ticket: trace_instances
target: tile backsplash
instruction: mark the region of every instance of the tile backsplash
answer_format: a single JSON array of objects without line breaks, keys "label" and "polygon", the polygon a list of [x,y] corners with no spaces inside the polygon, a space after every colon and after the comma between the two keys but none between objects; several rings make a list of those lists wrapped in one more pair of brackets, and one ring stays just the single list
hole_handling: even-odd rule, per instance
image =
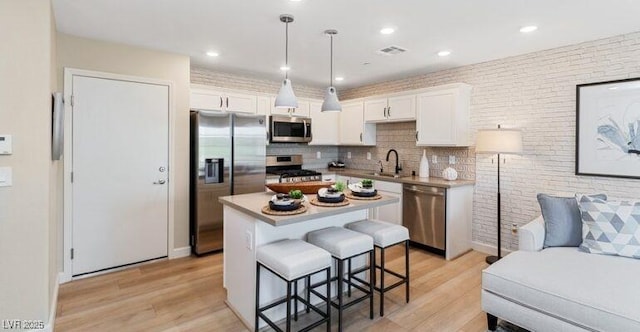
[{"label": "tile backsplash", "polygon": [[[400,162],[403,169],[400,173],[404,175],[411,175],[413,170],[418,175],[420,162],[424,149],[429,160],[430,176],[435,177],[442,177],[442,171],[449,166],[455,169],[458,173],[458,179],[475,180],[475,154],[472,147],[458,147],[454,148],[444,147],[417,147],[415,141],[416,122],[401,122],[399,123],[385,123],[377,124],[377,145],[369,147],[348,147],[344,146],[339,148],[339,157],[349,168],[366,169],[373,171],[378,171],[380,167],[379,161],[381,161],[385,172],[394,172],[395,164],[395,154],[391,155],[387,163],[386,158],[387,152],[391,149],[397,150]],[[455,156],[455,164],[449,164],[449,156]],[[371,153],[371,160],[367,159],[367,152]],[[433,156],[437,156],[437,162],[433,163]],[[351,160],[347,157],[351,151]]]},{"label": "tile backsplash", "polygon": [[[330,161],[334,161],[338,159],[338,146],[316,146],[304,144],[286,143],[285,144],[279,143],[273,143],[268,145],[266,151],[268,155],[276,155],[299,154],[303,155],[303,168],[308,169],[320,169],[327,168],[327,166]],[[317,156],[318,151],[322,155],[319,160]]]}]

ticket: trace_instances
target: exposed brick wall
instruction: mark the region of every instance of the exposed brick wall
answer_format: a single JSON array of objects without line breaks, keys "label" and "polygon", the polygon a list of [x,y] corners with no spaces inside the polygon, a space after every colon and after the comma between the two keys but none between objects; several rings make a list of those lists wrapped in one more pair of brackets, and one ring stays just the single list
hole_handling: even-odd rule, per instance
[{"label": "exposed brick wall", "polygon": [[[191,67],[191,82],[193,83],[238,90],[251,91],[276,95],[282,82],[246,76],[221,72],[199,67]],[[322,99],[324,95],[324,90],[319,88],[309,87],[292,82],[293,89],[297,97]]]},{"label": "exposed brick wall", "polygon": [[[498,124],[508,127],[517,127],[523,129],[524,151],[523,156],[508,156],[501,170],[503,237],[503,247],[517,249],[517,244],[509,230],[509,223],[525,224],[540,213],[536,198],[537,193],[556,193],[572,195],[576,192],[605,192],[612,198],[640,198],[640,180],[579,176],[574,175],[575,159],[575,84],[640,77],[640,32],[624,35],[473,65],[346,90],[340,95],[343,100],[385,93],[395,92],[463,81],[473,86],[471,105],[471,123],[474,139],[477,128],[494,128]],[[495,246],[496,222],[496,165],[492,163],[493,156],[479,155],[475,158],[475,176],[477,182],[474,197],[473,220],[473,241]],[[404,128],[409,134],[412,124],[387,124],[378,126],[379,147],[373,148],[340,147],[341,157],[348,151],[356,151],[358,158],[370,150],[377,161],[388,148],[411,139],[402,135],[390,135],[391,141],[381,142],[386,133]],[[401,157],[411,158],[408,164],[414,163],[421,154],[422,148],[406,148],[401,147]],[[469,161],[474,160],[473,151],[467,151]],[[444,153],[457,152],[444,149]]]}]

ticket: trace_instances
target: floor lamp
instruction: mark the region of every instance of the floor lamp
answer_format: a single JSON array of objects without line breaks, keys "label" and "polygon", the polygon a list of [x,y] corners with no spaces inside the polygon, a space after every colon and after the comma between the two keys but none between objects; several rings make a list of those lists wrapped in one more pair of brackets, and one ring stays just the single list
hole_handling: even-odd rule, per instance
[{"label": "floor lamp", "polygon": [[497,256],[489,256],[485,259],[488,264],[492,264],[501,258],[501,204],[500,181],[500,154],[518,154],[522,153],[522,135],[520,130],[514,129],[507,129],[501,128],[499,124],[497,129],[478,130],[476,145],[476,153],[491,154],[497,154]]}]

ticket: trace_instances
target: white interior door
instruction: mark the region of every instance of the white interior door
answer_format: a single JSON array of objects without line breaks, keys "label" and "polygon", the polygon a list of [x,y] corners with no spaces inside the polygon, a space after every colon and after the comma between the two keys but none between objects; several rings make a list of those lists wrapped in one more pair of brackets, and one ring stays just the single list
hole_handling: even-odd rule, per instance
[{"label": "white interior door", "polygon": [[73,97],[72,180],[72,246],[73,250],[72,275],[77,275],[167,256],[168,208],[168,135],[169,86],[163,85],[74,75],[72,82]]}]

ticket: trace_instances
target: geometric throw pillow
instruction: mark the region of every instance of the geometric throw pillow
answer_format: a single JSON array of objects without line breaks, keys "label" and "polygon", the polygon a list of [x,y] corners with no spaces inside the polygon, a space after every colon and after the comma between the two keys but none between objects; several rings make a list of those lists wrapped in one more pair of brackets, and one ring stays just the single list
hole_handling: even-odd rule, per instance
[{"label": "geometric throw pillow", "polygon": [[583,223],[583,241],[579,248],[583,252],[610,255],[616,255],[635,258],[640,258],[640,201],[630,201],[610,202],[600,199],[578,194],[576,197],[580,210]]},{"label": "geometric throw pillow", "polygon": [[[582,242],[582,221],[580,211],[575,197],[560,197],[539,193],[537,197],[541,210],[544,221],[545,233],[543,248],[554,247],[578,247]],[[606,200],[607,196],[603,194],[591,195],[601,199]]]}]

